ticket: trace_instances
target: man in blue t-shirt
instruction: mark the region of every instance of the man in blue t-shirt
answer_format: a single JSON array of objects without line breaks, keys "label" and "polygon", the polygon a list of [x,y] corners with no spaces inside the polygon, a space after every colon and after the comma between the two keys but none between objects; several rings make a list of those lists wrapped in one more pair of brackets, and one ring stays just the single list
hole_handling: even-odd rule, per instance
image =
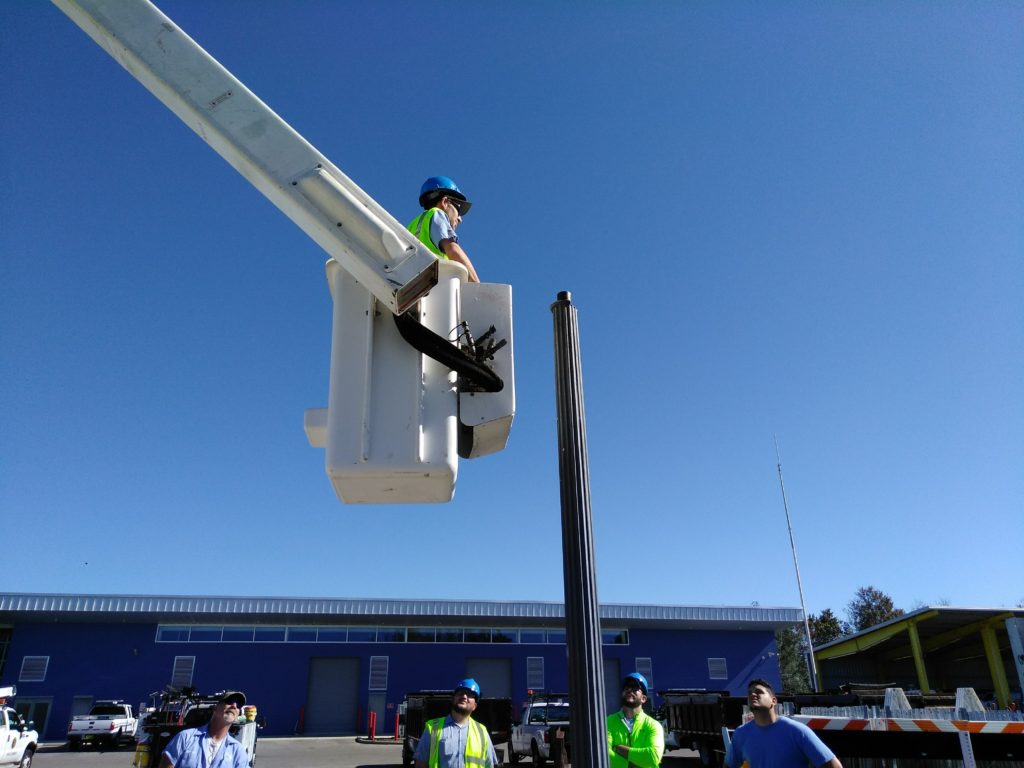
[{"label": "man in blue t-shirt", "polygon": [[809,765],[815,768],[842,768],[841,763],[827,746],[805,725],[789,718],[779,717],[775,709],[777,698],[771,685],[763,679],[755,679],[748,684],[748,700],[754,719],[736,729],[726,753],[725,764],[727,768],[739,768],[745,762],[752,768],[804,768]]}]

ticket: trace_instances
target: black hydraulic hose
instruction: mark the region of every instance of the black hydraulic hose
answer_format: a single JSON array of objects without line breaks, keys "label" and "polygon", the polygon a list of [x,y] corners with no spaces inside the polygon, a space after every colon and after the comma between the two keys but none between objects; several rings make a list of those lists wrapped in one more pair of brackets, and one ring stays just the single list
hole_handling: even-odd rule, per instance
[{"label": "black hydraulic hose", "polygon": [[458,346],[427,328],[407,312],[394,316],[395,323],[403,339],[418,351],[446,366],[485,392],[500,392],[504,385],[503,380],[492,370],[470,356]]}]

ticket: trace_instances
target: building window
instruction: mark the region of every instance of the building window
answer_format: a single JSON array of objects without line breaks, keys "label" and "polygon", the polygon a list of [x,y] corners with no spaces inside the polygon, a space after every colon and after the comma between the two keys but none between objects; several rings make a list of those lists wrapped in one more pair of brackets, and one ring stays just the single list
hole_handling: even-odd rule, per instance
[{"label": "building window", "polygon": [[543,690],[545,686],[545,676],[544,657],[527,657],[527,690]]},{"label": "building window", "polygon": [[709,679],[720,679],[724,680],[728,678],[726,658],[708,658]]},{"label": "building window", "polygon": [[170,683],[172,687],[178,688],[191,687],[196,656],[175,656]]},{"label": "building window", "polygon": [[256,627],[254,633],[254,642],[285,642],[286,631],[285,627]]},{"label": "building window", "polygon": [[7,656],[12,633],[11,628],[2,628],[0,631],[0,678],[2,678],[5,669]]},{"label": "building window", "polygon": [[635,670],[646,678],[648,682],[649,692],[653,692],[655,688],[653,673],[653,666],[651,657],[635,657]]},{"label": "building window", "polygon": [[389,656],[370,656],[370,662],[369,685],[369,691],[385,691],[387,688]]},{"label": "building window", "polygon": [[24,656],[23,661],[18,680],[20,682],[44,682],[48,666],[49,656]]},{"label": "building window", "polygon": [[189,638],[189,642],[221,642],[223,628],[219,626],[215,627],[203,626],[192,626]]},{"label": "building window", "polygon": [[187,626],[159,626],[157,634],[157,642],[187,642],[189,638],[190,628]]},{"label": "building window", "polygon": [[[464,643],[545,644],[566,645],[566,633],[564,629],[498,627],[364,626],[310,626],[306,625],[286,626],[230,625],[217,626],[205,625],[159,625],[156,632],[156,642],[171,643],[248,643],[257,642],[350,643]],[[629,645],[629,632],[623,628],[602,631],[601,640],[603,645]],[[0,666],[3,662],[3,652],[7,641],[0,629]]]}]

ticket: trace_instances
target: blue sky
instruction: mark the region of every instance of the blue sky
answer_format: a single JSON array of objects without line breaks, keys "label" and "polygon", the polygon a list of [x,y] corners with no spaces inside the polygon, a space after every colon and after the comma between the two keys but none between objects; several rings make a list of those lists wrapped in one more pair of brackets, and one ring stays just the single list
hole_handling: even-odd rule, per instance
[{"label": "blue sky", "polygon": [[162,1],[162,10],[398,219],[412,219],[419,185],[427,175],[450,174],[476,203],[459,232],[483,279],[514,286],[518,410],[508,449],[461,465],[455,501],[445,506],[342,506],[302,430],[303,410],[326,405],[331,311],[322,251],[51,4],[18,0],[0,4],[0,509],[8,521],[6,591],[562,600],[551,305],[560,290],[571,290],[579,312],[600,600],[621,603],[799,605],[772,443],[778,437],[809,611],[842,610],[858,586],[874,584],[907,610],[924,602],[997,607],[1023,601],[1024,486],[1024,7],[1018,3],[495,3]]}]

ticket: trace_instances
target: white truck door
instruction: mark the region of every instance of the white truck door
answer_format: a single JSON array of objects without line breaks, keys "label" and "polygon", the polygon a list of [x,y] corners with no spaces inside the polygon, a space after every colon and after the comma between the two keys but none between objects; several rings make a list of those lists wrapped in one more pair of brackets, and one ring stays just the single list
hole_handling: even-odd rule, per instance
[{"label": "white truck door", "polygon": [[9,764],[18,762],[20,755],[17,754],[19,735],[17,727],[17,715],[13,710],[7,708],[3,709],[2,723],[0,727],[0,764]]}]

